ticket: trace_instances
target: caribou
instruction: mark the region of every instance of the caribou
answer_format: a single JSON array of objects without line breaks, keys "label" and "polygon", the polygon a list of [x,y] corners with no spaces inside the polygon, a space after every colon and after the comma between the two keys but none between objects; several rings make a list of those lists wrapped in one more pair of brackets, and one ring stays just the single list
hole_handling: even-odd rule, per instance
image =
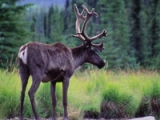
[{"label": "caribou", "polygon": [[[52,120],[56,120],[56,95],[55,90],[57,81],[58,82],[62,82],[63,102],[64,111],[64,115],[63,119],[68,120],[67,103],[67,92],[69,84],[69,80],[76,70],[78,68],[84,64],[85,63],[89,63],[96,66],[100,69],[104,67],[105,63],[104,62],[96,52],[95,49],[96,49],[101,52],[104,48],[104,44],[103,41],[99,44],[92,43],[92,41],[107,35],[107,33],[105,29],[100,33],[96,35],[93,37],[89,37],[85,32],[88,22],[92,16],[96,16],[97,17],[98,15],[92,7],[91,13],[84,4],[83,6],[82,4],[83,9],[81,13],[80,14],[76,4],[74,4],[74,9],[76,16],[76,22],[75,24],[76,34],[72,34],[71,36],[77,38],[83,42],[83,44],[79,46],[74,48],[70,48],[63,44],[59,42],[52,44],[47,44],[39,42],[30,42],[20,47],[18,55],[18,63],[20,71],[20,75],[21,79],[22,87],[20,99],[20,120],[23,120],[23,107],[25,95],[25,92],[28,81],[29,76],[31,75],[32,77],[32,83],[31,87],[28,92],[35,120],[39,120],[38,114],[37,114],[35,101],[34,97],[37,90],[41,82],[46,83],[46,82],[50,82],[51,86],[52,106]],[[81,26],[82,21],[83,25]]]}]

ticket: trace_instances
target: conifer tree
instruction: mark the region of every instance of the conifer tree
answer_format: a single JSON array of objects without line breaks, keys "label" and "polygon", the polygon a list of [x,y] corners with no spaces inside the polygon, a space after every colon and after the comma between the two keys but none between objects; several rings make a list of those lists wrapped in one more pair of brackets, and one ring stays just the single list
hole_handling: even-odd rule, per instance
[{"label": "conifer tree", "polygon": [[44,36],[47,37],[48,32],[47,27],[48,29],[48,24],[47,13],[44,13],[44,25],[43,23],[44,27]]},{"label": "conifer tree", "polygon": [[31,40],[36,40],[36,21],[37,21],[34,15],[32,18],[31,28],[32,36]]},{"label": "conifer tree", "polygon": [[50,10],[48,17],[49,15],[49,25],[48,23],[49,27],[48,25],[49,31],[49,41],[50,43],[59,42],[64,42],[64,35],[62,34],[64,29],[63,15],[63,11],[62,13],[56,5],[56,7],[52,6],[51,5],[49,12]]},{"label": "conifer tree", "polygon": [[153,0],[133,0],[131,5],[132,5],[131,9],[132,13],[130,17],[130,25],[132,29],[131,30],[131,35],[132,33],[131,40],[132,41],[131,44],[133,45],[136,52],[135,51],[135,56],[137,60],[137,63],[141,64],[139,65],[145,68],[150,68],[155,69],[157,66],[158,59],[157,58],[159,53],[158,50],[159,49],[158,44],[160,40],[159,34],[157,34],[159,30],[159,23],[158,19],[159,13],[158,8],[159,10],[159,1]]},{"label": "conifer tree", "polygon": [[152,59],[153,57],[152,62],[152,67],[156,69],[160,69],[160,51],[159,53],[160,49],[160,1],[158,0],[153,0],[153,4],[152,15],[153,16],[152,19],[153,17],[152,31],[151,30],[152,34],[152,40],[153,38],[152,49],[153,49],[152,52]]},{"label": "conifer tree", "polygon": [[119,68],[125,68],[126,65],[131,67],[135,65],[135,61],[134,57],[131,53],[130,49],[131,47],[129,43],[130,43],[129,27],[128,17],[126,12],[125,5],[124,1],[114,0],[116,1],[108,0],[100,0],[102,1],[98,1],[98,8],[100,8],[100,11],[97,13],[100,13],[100,26],[99,28],[101,29],[105,27],[105,28],[108,32],[108,36],[105,38],[107,42],[106,42],[105,46],[106,50],[104,51],[103,56],[105,56],[106,60],[108,63],[110,69]]},{"label": "conifer tree", "polygon": [[0,67],[4,67],[7,66],[7,61],[10,61],[12,57],[13,62],[14,60],[15,62],[15,57],[16,57],[18,52],[18,48],[23,44],[27,42],[29,40],[30,36],[29,28],[24,18],[24,13],[27,6],[28,8],[28,5],[22,6],[17,6],[16,3],[19,0],[1,0],[0,3],[0,12],[1,10],[0,17]]}]

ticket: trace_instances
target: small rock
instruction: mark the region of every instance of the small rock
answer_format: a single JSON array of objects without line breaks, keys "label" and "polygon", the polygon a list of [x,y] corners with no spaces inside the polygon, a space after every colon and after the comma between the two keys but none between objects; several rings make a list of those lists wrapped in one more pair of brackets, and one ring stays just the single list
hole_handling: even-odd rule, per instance
[{"label": "small rock", "polygon": [[126,119],[102,119],[104,118],[96,119],[83,119],[86,120],[157,120],[152,116],[149,116],[145,117],[138,118]]},{"label": "small rock", "polygon": [[128,119],[131,120],[154,120],[156,119],[152,116],[148,116],[146,117],[138,118]]}]

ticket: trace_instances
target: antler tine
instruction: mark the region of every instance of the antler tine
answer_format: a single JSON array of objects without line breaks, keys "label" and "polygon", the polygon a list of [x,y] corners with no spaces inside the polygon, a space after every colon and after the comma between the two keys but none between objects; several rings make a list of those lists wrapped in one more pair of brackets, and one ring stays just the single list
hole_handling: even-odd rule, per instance
[{"label": "antler tine", "polygon": [[83,9],[85,10],[87,14],[86,13],[86,18],[82,27],[82,31],[81,32],[87,39],[88,41],[88,37],[89,38],[85,32],[86,27],[88,23],[88,22],[93,15],[97,17],[98,15],[94,10],[94,8],[92,8],[91,12],[89,12],[87,7],[84,5],[82,5]]},{"label": "antler tine", "polygon": [[107,31],[104,29],[101,33],[96,35],[96,36],[91,37],[90,40],[92,41],[96,39],[100,38],[104,36],[107,36]]},{"label": "antler tine", "polygon": [[103,30],[102,33],[99,34],[93,37],[89,37],[85,32],[85,30],[89,20],[93,15],[97,17],[98,15],[94,10],[94,8],[92,8],[91,12],[89,12],[86,6],[82,5],[83,8],[86,12],[87,13],[86,18],[85,20],[82,28],[82,33],[81,31],[82,35],[86,38],[86,40],[92,41],[98,38],[101,38],[102,36],[106,36],[107,34],[106,30]]},{"label": "antler tine", "polygon": [[85,5],[82,5],[83,8],[87,13],[88,14],[92,16],[95,15],[97,18],[98,16],[98,15],[94,10],[94,9],[93,7],[90,13],[88,9]]},{"label": "antler tine", "polygon": [[85,17],[84,14],[85,10],[83,9],[84,10],[80,13],[82,14],[80,14],[76,4],[74,4],[74,9],[76,16],[77,20],[76,18],[76,27],[75,25],[77,35],[72,35],[73,37],[80,38],[80,40],[84,41],[86,39],[81,35],[80,24],[86,19],[86,15]]},{"label": "antler tine", "polygon": [[81,33],[80,28],[80,24],[84,21],[86,17],[83,15],[85,10],[83,9],[84,10],[80,13],[82,14],[80,14],[76,4],[74,4],[74,8],[77,20],[76,21],[76,31],[77,33]]},{"label": "antler tine", "polygon": [[101,52],[105,49],[103,45],[104,45],[104,41],[103,40],[100,44],[96,44],[92,43],[90,44],[97,49],[97,50]]}]

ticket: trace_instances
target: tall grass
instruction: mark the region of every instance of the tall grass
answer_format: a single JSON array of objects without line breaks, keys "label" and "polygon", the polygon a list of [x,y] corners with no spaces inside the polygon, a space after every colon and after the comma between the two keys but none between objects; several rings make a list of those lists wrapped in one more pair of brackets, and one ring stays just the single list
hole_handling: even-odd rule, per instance
[{"label": "tall grass", "polygon": [[[122,71],[116,72],[101,70],[91,70],[87,72],[78,72],[71,78],[68,93],[68,109],[69,113],[75,112],[79,112],[84,115],[89,112],[91,113],[89,117],[94,117],[115,118],[119,117],[124,118],[129,118],[142,116],[153,115],[159,118],[160,108],[160,79],[159,81],[160,75],[155,71],[147,71],[143,70],[139,71],[128,71],[126,72]],[[19,109],[21,86],[21,82],[17,70],[15,69],[11,72],[0,70],[0,118],[19,116]],[[50,83],[41,84],[36,94],[36,101],[38,112],[41,117],[50,117],[52,112],[52,107],[50,89]],[[62,116],[63,112],[62,97],[62,86],[59,82],[56,87],[57,99],[57,116]],[[29,99],[27,92],[31,85],[32,80],[29,80],[29,83],[27,87],[25,100],[24,107],[24,117],[33,117],[32,111]],[[93,115],[98,114],[99,115]]]},{"label": "tall grass", "polygon": [[19,93],[20,87],[17,86],[20,86],[20,82],[17,82],[19,78],[18,79],[17,71],[15,70],[12,71],[14,72],[9,73],[6,71],[4,71],[0,70],[0,115],[1,117],[5,117],[7,116],[9,117],[14,115],[18,113],[17,108],[18,110],[19,104]]}]

